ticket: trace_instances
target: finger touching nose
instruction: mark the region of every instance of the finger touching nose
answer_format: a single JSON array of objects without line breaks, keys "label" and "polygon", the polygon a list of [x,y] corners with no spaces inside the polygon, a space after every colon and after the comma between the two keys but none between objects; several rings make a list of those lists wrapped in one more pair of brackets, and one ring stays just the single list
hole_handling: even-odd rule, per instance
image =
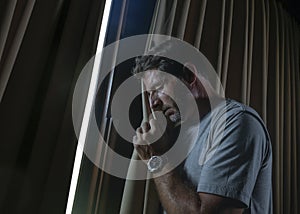
[{"label": "finger touching nose", "polygon": [[153,95],[155,96],[151,96],[150,101],[150,107],[155,110],[159,110],[161,107],[163,103],[162,102],[157,95]]}]

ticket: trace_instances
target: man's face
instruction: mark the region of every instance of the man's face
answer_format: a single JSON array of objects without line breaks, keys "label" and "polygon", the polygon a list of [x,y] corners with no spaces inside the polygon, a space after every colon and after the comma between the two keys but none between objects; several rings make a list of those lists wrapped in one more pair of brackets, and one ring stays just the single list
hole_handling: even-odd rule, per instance
[{"label": "man's face", "polygon": [[171,97],[179,94],[176,94],[176,78],[170,75],[166,75],[166,73],[156,70],[149,70],[144,73],[144,81],[145,87],[149,94],[150,103],[150,107],[155,111],[162,111],[165,116],[173,123],[177,123],[181,121],[181,116],[178,107],[174,101]]}]

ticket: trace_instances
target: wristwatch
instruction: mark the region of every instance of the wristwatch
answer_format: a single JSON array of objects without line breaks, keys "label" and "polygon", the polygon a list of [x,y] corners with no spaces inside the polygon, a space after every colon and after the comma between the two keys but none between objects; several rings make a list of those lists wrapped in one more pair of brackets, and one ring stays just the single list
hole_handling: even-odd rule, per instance
[{"label": "wristwatch", "polygon": [[148,160],[147,165],[149,172],[154,173],[160,171],[163,167],[165,163],[164,158],[161,157],[163,156],[153,156]]}]

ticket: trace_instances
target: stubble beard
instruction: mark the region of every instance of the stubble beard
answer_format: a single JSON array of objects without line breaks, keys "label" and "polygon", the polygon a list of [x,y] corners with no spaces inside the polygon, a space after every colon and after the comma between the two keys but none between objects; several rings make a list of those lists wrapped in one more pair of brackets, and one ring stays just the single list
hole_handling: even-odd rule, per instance
[{"label": "stubble beard", "polygon": [[174,114],[170,115],[169,119],[174,123],[176,124],[181,122],[181,116],[179,112],[175,112]]}]

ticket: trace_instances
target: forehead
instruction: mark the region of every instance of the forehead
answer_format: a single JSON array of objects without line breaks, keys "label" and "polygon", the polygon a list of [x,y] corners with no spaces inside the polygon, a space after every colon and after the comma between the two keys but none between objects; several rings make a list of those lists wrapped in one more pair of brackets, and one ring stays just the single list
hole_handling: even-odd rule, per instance
[{"label": "forehead", "polygon": [[149,82],[154,79],[160,78],[164,72],[154,69],[152,70],[153,69],[149,70],[148,70],[144,72],[143,77],[145,81],[149,81]]},{"label": "forehead", "polygon": [[144,83],[146,87],[146,88],[150,88],[154,87],[154,86],[159,84],[163,84],[163,81],[164,83],[166,77],[165,72],[164,72],[157,70],[148,70],[144,72],[143,79]]}]

